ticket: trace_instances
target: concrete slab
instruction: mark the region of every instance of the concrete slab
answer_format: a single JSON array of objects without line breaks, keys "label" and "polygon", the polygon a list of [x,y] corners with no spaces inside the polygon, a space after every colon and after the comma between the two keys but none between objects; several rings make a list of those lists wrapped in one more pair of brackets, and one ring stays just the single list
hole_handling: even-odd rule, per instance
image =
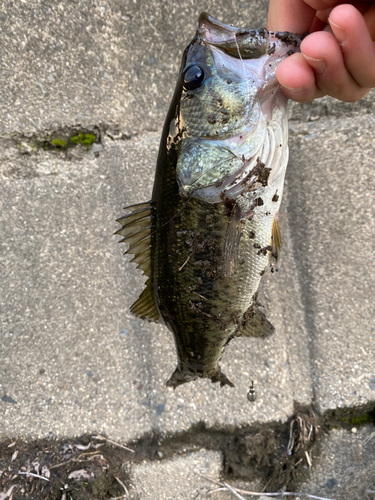
[{"label": "concrete slab", "polygon": [[374,443],[375,437],[373,425],[356,429],[355,433],[340,429],[333,429],[330,434],[324,437],[321,443],[321,455],[317,464],[312,468],[310,480],[300,487],[300,491],[335,500],[370,499],[374,498],[375,484],[375,447]]},{"label": "concrete slab", "polygon": [[375,252],[374,170],[373,164],[375,153],[373,138],[375,127],[375,121],[373,115],[363,115],[360,120],[327,118],[313,122],[292,126],[291,157],[287,173],[288,190],[287,209],[293,251],[295,258],[301,290],[301,299],[305,309],[305,320],[308,331],[316,407],[322,411],[331,408],[366,404],[375,400],[375,391],[371,382],[375,376],[375,335],[372,299],[375,293],[375,274],[370,264]]},{"label": "concrete slab", "polygon": [[[358,104],[342,104],[327,98],[302,106],[292,105],[291,159],[287,174],[287,188],[281,218],[284,241],[282,268],[278,276],[265,276],[261,298],[278,333],[266,341],[237,339],[229,345],[222,364],[224,372],[236,383],[236,389],[219,388],[204,380],[172,391],[163,387],[176,361],[172,336],[162,327],[144,323],[129,315],[129,307],[142,289],[142,278],[122,255],[112,236],[121,205],[149,199],[160,133],[177,74],[182,49],[195,33],[197,16],[204,10],[228,23],[257,26],[265,21],[267,1],[241,2],[233,0],[212,5],[204,2],[100,2],[80,0],[74,3],[33,0],[29,2],[2,2],[0,7],[2,71],[0,77],[1,192],[0,196],[1,272],[0,435],[75,435],[90,431],[106,432],[112,438],[127,440],[154,429],[176,433],[203,419],[208,425],[233,426],[286,419],[293,412],[293,401],[309,404],[313,393],[319,410],[366,404],[375,400],[373,298],[375,278],[370,266],[374,251],[373,171],[374,92]],[[55,153],[41,150],[20,155],[17,133],[27,137],[77,126],[102,129],[113,127],[117,141],[103,136],[103,148]],[[246,391],[253,378],[259,397],[253,406],[247,402]]]},{"label": "concrete slab", "polygon": [[[300,318],[301,312],[291,261],[291,249],[286,250],[282,274],[266,278],[260,300],[267,306],[268,315],[277,328],[277,334],[265,341],[254,339],[234,339],[229,346],[222,362],[223,370],[235,384],[235,388],[221,388],[204,379],[174,390],[163,387],[176,365],[175,346],[171,335],[165,327],[144,322],[130,315],[129,308],[142,289],[143,278],[122,254],[126,247],[117,245],[118,237],[112,236],[122,205],[150,199],[159,138],[157,134],[149,133],[128,141],[106,139],[102,152],[86,154],[81,161],[64,161],[64,156],[42,151],[33,156],[18,155],[19,169],[1,185],[2,243],[1,308],[3,335],[1,368],[0,435],[76,435],[93,430],[104,432],[116,439],[131,439],[154,429],[171,432],[183,430],[202,420],[208,425],[235,426],[257,421],[284,420],[293,413],[293,400],[309,403],[312,393],[305,337]],[[252,405],[245,396],[251,380],[255,381],[258,398]]]},{"label": "concrete slab", "polygon": [[248,2],[232,0],[213,3],[197,0],[182,2],[153,0],[117,1],[110,2],[89,0],[71,2],[34,0],[16,3],[6,0],[0,4],[0,39],[2,70],[0,74],[0,111],[1,117],[0,134],[40,132],[57,126],[78,124],[82,126],[107,122],[120,124],[122,133],[128,134],[132,131],[160,130],[172,96],[183,50],[195,34],[199,13],[206,11],[227,23],[255,27],[265,23],[268,2],[264,0]]},{"label": "concrete slab", "polygon": [[[129,134],[133,131],[160,130],[172,96],[183,50],[195,33],[199,14],[205,10],[221,21],[241,27],[257,27],[266,23],[268,0],[254,0],[250,2],[231,0],[212,3],[206,0],[193,0],[186,2],[164,0],[113,2],[82,0],[72,2],[33,0],[15,3],[9,0],[3,0],[0,6],[0,39],[2,70],[0,74],[0,135],[40,133],[46,130],[57,129],[63,125],[89,126],[93,124],[110,123],[118,125],[122,134]],[[315,103],[296,107],[301,120],[334,113],[345,117],[353,108],[360,112],[374,112],[374,103],[371,97],[356,104],[345,105],[329,98]]]},{"label": "concrete slab", "polygon": [[207,498],[207,494],[213,485],[201,475],[209,476],[214,480],[218,481],[221,467],[222,458],[221,453],[209,451],[203,449],[196,452],[189,453],[185,456],[176,457],[171,460],[151,463],[146,462],[142,464],[133,466],[131,472],[130,476],[136,490],[131,493],[131,498],[138,500],[146,499],[149,500],[168,500],[177,499],[181,500],[200,499]]}]

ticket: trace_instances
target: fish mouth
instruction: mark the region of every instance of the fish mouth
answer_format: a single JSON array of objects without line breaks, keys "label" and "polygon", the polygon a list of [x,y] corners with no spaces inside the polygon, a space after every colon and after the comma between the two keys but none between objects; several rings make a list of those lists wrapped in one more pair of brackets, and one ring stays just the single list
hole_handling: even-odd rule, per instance
[{"label": "fish mouth", "polygon": [[283,46],[287,46],[289,53],[299,51],[300,44],[305,35],[295,34],[287,32],[271,32],[264,28],[254,29],[248,29],[238,28],[223,23],[217,20],[208,14],[204,12],[199,16],[198,23],[197,36],[201,37],[205,43],[217,47],[233,57],[240,59],[254,59],[266,54],[271,55]]},{"label": "fish mouth", "polygon": [[204,12],[199,16],[197,34],[207,43],[220,49],[235,58],[250,59],[257,58],[267,53],[267,43],[268,31],[264,29],[257,30],[253,30],[237,28],[223,23],[217,20],[208,14]]}]

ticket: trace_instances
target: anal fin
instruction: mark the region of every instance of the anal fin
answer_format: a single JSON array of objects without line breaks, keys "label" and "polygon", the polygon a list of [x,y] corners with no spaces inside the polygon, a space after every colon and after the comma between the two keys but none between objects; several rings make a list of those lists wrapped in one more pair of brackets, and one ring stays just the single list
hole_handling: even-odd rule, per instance
[{"label": "anal fin", "polygon": [[265,338],[271,335],[275,332],[275,328],[266,317],[264,313],[257,308],[256,304],[252,304],[249,308],[245,313],[243,318],[243,322],[241,326],[239,326],[236,332],[236,336],[243,336],[252,337]]},{"label": "anal fin", "polygon": [[160,316],[155,303],[152,290],[152,284],[150,278],[146,282],[146,288],[145,288],[136,302],[134,302],[129,311],[136,316],[149,321],[156,322],[160,322]]}]

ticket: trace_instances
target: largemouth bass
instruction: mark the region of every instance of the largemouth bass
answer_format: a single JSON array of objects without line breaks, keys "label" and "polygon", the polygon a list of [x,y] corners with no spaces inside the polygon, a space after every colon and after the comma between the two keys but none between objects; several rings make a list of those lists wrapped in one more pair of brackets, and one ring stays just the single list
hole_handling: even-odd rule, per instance
[{"label": "largemouth bass", "polygon": [[177,85],[162,134],[154,185],[151,201],[127,207],[131,213],[119,219],[122,227],[118,232],[130,246],[126,253],[135,255],[132,259],[147,276],[146,287],[131,309],[132,313],[144,319],[163,323],[173,332],[178,356],[178,366],[166,384],[173,387],[204,376],[221,385],[233,385],[221,371],[218,363],[228,342],[236,336],[268,337],[275,329],[256,305],[256,292],[268,262],[273,272],[277,267],[281,241],[277,219],[288,158],[286,100],[275,78],[275,70],[280,61],[299,49],[300,38],[296,35],[258,30],[241,29],[223,24],[204,13],[200,17],[197,33],[184,52]]}]

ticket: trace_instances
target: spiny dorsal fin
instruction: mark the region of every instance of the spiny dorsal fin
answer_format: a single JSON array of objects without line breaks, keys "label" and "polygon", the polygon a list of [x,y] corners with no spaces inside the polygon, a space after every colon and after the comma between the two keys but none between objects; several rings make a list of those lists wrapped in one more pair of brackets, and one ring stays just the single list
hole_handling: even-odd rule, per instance
[{"label": "spiny dorsal fin", "polygon": [[124,208],[132,213],[122,217],[117,220],[123,227],[114,233],[119,234],[124,238],[119,242],[125,242],[129,244],[129,248],[124,254],[134,254],[133,260],[137,263],[139,268],[149,277],[151,277],[151,233],[155,227],[154,222],[154,216],[155,212],[153,203],[150,200],[149,202],[132,205]]},{"label": "spiny dorsal fin", "polygon": [[274,333],[275,329],[273,325],[268,321],[264,313],[259,310],[254,303],[244,314],[244,321],[242,325],[243,326],[239,326],[236,332],[236,336],[241,336],[266,338],[267,337]]},{"label": "spiny dorsal fin", "polygon": [[279,224],[278,219],[278,214],[276,214],[274,220],[272,228],[271,242],[272,250],[270,254],[270,264],[271,272],[279,271],[280,263],[281,239],[281,233]]},{"label": "spiny dorsal fin", "polygon": [[155,304],[153,296],[151,280],[149,278],[146,283],[146,287],[143,291],[140,296],[135,303],[131,306],[130,310],[132,314],[146,320],[156,322],[160,322],[160,316]]}]

